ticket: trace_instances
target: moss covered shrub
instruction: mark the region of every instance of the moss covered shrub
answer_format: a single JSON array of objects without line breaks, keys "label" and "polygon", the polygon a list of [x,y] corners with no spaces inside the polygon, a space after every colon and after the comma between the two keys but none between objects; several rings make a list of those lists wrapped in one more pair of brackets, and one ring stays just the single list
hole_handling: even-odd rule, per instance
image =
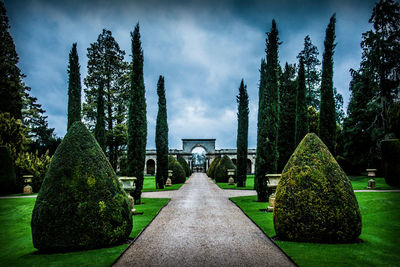
[{"label": "moss covered shrub", "polygon": [[[236,172],[236,167],[232,161],[227,155],[223,156],[215,167],[214,175],[213,179],[214,178],[216,182],[221,182],[225,183],[228,182],[229,176],[228,178],[227,171],[229,169],[235,169],[235,174]],[[232,177],[235,178],[235,175]]]},{"label": "moss covered shrub", "polygon": [[14,190],[16,181],[16,175],[13,161],[12,160],[8,147],[4,146],[0,146],[0,194],[2,195],[11,193]]},{"label": "moss covered shrub", "polygon": [[221,158],[215,158],[211,163],[206,173],[208,177],[213,178],[214,178],[215,168],[218,163],[220,159]]},{"label": "moss covered shrub", "polygon": [[54,155],[37,198],[33,212],[31,224],[33,244],[35,248],[44,251],[63,251],[98,248],[122,242],[128,238],[132,228],[132,216],[127,196],[120,186],[114,171],[96,140],[81,122],[75,122],[69,129]]},{"label": "moss covered shrub", "polygon": [[400,139],[392,139],[388,140],[381,141],[382,155],[382,162],[384,175],[386,183],[392,186],[400,187]]},{"label": "moss covered shrub", "polygon": [[309,133],[302,140],[284,168],[281,179],[276,191],[276,200],[273,218],[276,233],[280,239],[285,240],[309,242],[334,243],[343,243],[355,241],[361,233],[361,217],[359,207],[350,182],[346,175],[322,141],[314,133]]},{"label": "moss covered shrub", "polygon": [[168,170],[172,170],[173,172],[171,179],[172,184],[183,183],[186,181],[186,175],[185,171],[181,165],[174,157],[169,155],[168,158]]},{"label": "moss covered shrub", "polygon": [[190,177],[191,173],[192,173],[188,163],[186,161],[183,157],[178,157],[178,161],[183,168],[185,172],[186,177]]}]

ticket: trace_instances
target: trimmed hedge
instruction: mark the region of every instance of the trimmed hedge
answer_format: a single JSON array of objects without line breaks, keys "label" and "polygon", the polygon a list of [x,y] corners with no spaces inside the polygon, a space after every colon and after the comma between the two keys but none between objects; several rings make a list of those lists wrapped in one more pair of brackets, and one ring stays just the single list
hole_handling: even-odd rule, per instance
[{"label": "trimmed hedge", "polygon": [[172,184],[185,183],[186,179],[186,175],[185,171],[181,165],[173,156],[169,155],[168,158],[168,170],[172,170],[173,172],[171,179]]},{"label": "trimmed hedge", "polygon": [[178,161],[183,168],[185,172],[186,177],[190,177],[190,176],[192,173],[190,168],[186,160],[182,157],[178,157]]},{"label": "trimmed hedge", "polygon": [[69,129],[54,155],[37,198],[33,212],[31,224],[32,230],[32,238],[34,247],[43,251],[64,251],[99,248],[123,242],[127,239],[132,229],[132,216],[129,202],[126,194],[120,186],[114,171],[96,140],[81,122],[75,122]]},{"label": "trimmed hedge", "polygon": [[213,179],[214,177],[216,164],[217,166],[221,158],[215,158],[211,163],[206,173],[208,177],[212,178]]},{"label": "trimmed hedge", "polygon": [[[220,182],[227,183],[229,178],[227,174],[227,170],[230,169],[235,169],[235,174],[236,172],[236,167],[232,161],[227,155],[223,156],[215,167],[214,175],[213,179],[214,178],[216,182]],[[233,178],[236,178],[234,174]]]},{"label": "trimmed hedge", "polygon": [[382,162],[385,180],[387,184],[396,187],[400,187],[400,139],[392,139],[388,140],[381,141],[382,155]]},{"label": "trimmed hedge", "polygon": [[283,170],[281,179],[276,191],[276,199],[273,217],[276,234],[281,240],[302,241],[300,242],[343,243],[355,241],[361,233],[361,219],[360,210],[350,182],[346,175],[322,141],[313,133],[309,133],[303,139],[291,157]]},{"label": "trimmed hedge", "polygon": [[8,147],[4,146],[0,146],[0,195],[12,193],[15,187],[16,181],[16,175],[13,161],[10,154]]}]

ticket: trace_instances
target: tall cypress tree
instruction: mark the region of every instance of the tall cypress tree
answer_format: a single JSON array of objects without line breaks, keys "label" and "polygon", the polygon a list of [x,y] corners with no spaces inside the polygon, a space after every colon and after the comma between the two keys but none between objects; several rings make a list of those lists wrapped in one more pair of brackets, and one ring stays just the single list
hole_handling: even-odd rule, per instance
[{"label": "tall cypress tree", "polygon": [[279,122],[279,129],[278,150],[279,154],[278,165],[278,174],[283,169],[291,155],[293,154],[295,147],[294,141],[295,129],[296,107],[296,98],[297,82],[295,78],[296,74],[296,70],[295,66],[290,64],[286,63],[282,74],[280,78],[280,87],[279,91],[280,97]]},{"label": "tall cypress tree", "polygon": [[335,103],[333,85],[333,59],[334,49],[336,45],[335,43],[335,31],[336,15],[334,14],[331,18],[326,30],[326,34],[324,44],[324,49],[322,67],[321,96],[320,110],[319,123],[319,136],[321,139],[327,146],[332,154],[335,154],[336,138],[336,118]]},{"label": "tall cypress tree", "polygon": [[97,141],[104,152],[106,151],[106,142],[105,121],[104,100],[104,85],[101,81],[99,88],[98,87],[97,104],[97,116],[95,128],[94,133],[94,135]]},{"label": "tall cypress tree", "polygon": [[264,98],[259,100],[258,130],[257,145],[255,185],[257,191],[258,201],[265,202],[268,200],[267,184],[268,180],[266,179],[265,175],[269,173],[277,173],[278,148],[277,150],[279,118],[279,84],[278,79],[279,75],[278,54],[279,38],[275,20],[273,20],[271,29],[269,33],[267,33],[266,46],[267,62],[263,72],[263,67],[262,65],[259,97]]},{"label": "tall cypress tree", "polygon": [[24,87],[21,82],[23,75],[17,65],[19,60],[12,37],[9,32],[10,27],[4,4],[1,0],[0,3],[0,74],[0,113],[8,112],[13,117],[17,119],[22,119],[21,109],[23,104],[22,97],[24,91]]},{"label": "tall cypress tree", "polygon": [[158,111],[156,125],[156,133],[155,138],[157,158],[156,186],[160,189],[164,189],[164,184],[168,176],[168,134],[167,113],[166,100],[164,82],[164,77],[160,75],[157,86],[158,102]]},{"label": "tall cypress tree", "polygon": [[303,138],[308,132],[308,118],[306,100],[306,93],[305,74],[305,70],[304,63],[302,57],[300,57],[300,62],[299,66],[298,79],[296,98],[296,108],[295,131],[295,146],[297,146]]},{"label": "tall cypress tree", "polygon": [[143,185],[147,135],[146,105],[145,94],[145,88],[143,74],[143,52],[141,47],[139,23],[135,27],[134,32],[131,32],[132,44],[132,68],[131,87],[129,107],[128,128],[127,164],[128,170],[128,175],[133,176],[137,178],[136,189],[133,194],[136,204],[141,204],[141,193]]},{"label": "tall cypress tree", "polygon": [[308,34],[304,39],[304,47],[297,57],[298,58],[303,60],[305,69],[306,98],[306,103],[307,107],[312,106],[318,110],[320,105],[320,93],[319,89],[320,75],[320,71],[316,68],[321,64],[318,58],[319,52],[317,47],[311,43],[311,39]]},{"label": "tall cypress tree", "polygon": [[73,122],[77,121],[81,121],[81,84],[80,71],[79,60],[77,50],[77,43],[73,43],[72,49],[69,54],[69,61],[68,72],[69,76],[68,87],[68,122],[67,129],[69,129]]},{"label": "tall cypress tree", "polygon": [[237,187],[245,187],[247,170],[247,165],[248,143],[248,123],[249,117],[248,119],[249,112],[248,103],[249,103],[247,91],[247,87],[244,82],[242,78],[239,90],[239,94],[237,97],[237,103],[239,104],[238,109],[238,121],[237,144]]}]

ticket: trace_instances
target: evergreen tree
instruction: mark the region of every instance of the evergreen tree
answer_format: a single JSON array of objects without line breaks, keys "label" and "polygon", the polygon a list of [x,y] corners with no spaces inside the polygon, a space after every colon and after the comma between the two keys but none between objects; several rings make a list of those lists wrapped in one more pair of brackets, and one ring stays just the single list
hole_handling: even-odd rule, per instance
[{"label": "evergreen tree", "polygon": [[324,49],[322,67],[321,96],[320,110],[319,125],[319,136],[326,145],[332,154],[335,155],[336,137],[336,120],[335,103],[333,85],[333,59],[334,49],[336,45],[335,43],[335,31],[336,15],[334,14],[331,18],[326,30],[326,34],[324,44]]},{"label": "evergreen tree", "polygon": [[104,116],[105,118],[104,105],[104,86],[101,82],[98,90],[97,105],[97,116],[96,123],[94,131],[94,135],[97,141],[104,152],[106,151],[106,140],[105,123]]},{"label": "evergreen tree", "polygon": [[236,161],[237,171],[236,175],[237,177],[237,187],[245,187],[247,170],[247,163],[248,141],[248,130],[249,110],[248,105],[249,101],[247,91],[247,87],[244,82],[242,78],[239,90],[239,95],[237,96],[238,110],[238,121],[237,144],[237,163]]},{"label": "evergreen tree", "polygon": [[318,110],[320,105],[320,93],[319,89],[320,75],[320,71],[317,69],[321,64],[318,58],[319,53],[317,47],[311,43],[311,39],[308,34],[304,39],[304,46],[303,50],[299,53],[298,58],[302,58],[304,64],[305,70],[306,97],[306,103],[307,107],[312,106]]},{"label": "evergreen tree", "polygon": [[23,124],[26,129],[26,136],[30,141],[28,145],[28,151],[35,153],[36,151],[41,155],[45,154],[48,149],[50,155],[54,154],[57,147],[61,142],[61,139],[56,137],[54,133],[54,128],[49,128],[47,120],[46,111],[42,108],[41,104],[37,103],[37,98],[30,96],[29,91],[32,89],[26,86],[25,87],[25,91],[22,98],[23,102],[22,114],[23,120]]},{"label": "evergreen tree", "polygon": [[277,168],[278,152],[277,148],[278,136],[279,114],[279,101],[278,62],[278,49],[279,43],[278,32],[275,20],[273,20],[271,29],[269,33],[267,33],[266,46],[267,61],[263,71],[263,65],[261,69],[261,75],[259,97],[264,98],[259,100],[259,108],[257,146],[256,164],[255,185],[257,191],[258,201],[265,203],[268,199],[267,185],[268,179],[264,176],[268,173],[277,173]]},{"label": "evergreen tree", "polygon": [[396,96],[398,97],[400,80],[400,5],[396,2],[392,0],[380,0],[374,8],[369,23],[373,23],[373,29],[363,34],[363,38],[361,45],[363,50],[361,68],[369,70],[371,75],[378,85],[378,90],[376,95],[379,99],[382,110],[378,113],[380,126],[386,134],[388,133],[387,118],[387,111],[388,107]]},{"label": "evergreen tree", "polygon": [[139,22],[132,33],[131,31],[132,43],[132,69],[131,88],[129,108],[128,127],[128,135],[127,158],[128,175],[133,176],[137,178],[136,189],[133,196],[137,205],[141,203],[141,192],[143,184],[146,148],[147,128],[146,111],[145,88],[143,76],[143,52],[141,46],[139,26]]},{"label": "evergreen tree", "polygon": [[295,130],[295,146],[297,146],[303,138],[308,132],[308,121],[306,99],[305,73],[305,67],[302,58],[300,58],[299,71],[297,80],[298,82],[297,86],[296,101],[296,107]]},{"label": "evergreen tree", "polygon": [[88,49],[88,73],[84,81],[86,88],[84,89],[85,95],[85,102],[83,105],[83,113],[89,124],[89,129],[93,129],[94,125],[97,120],[97,106],[98,90],[100,83],[104,83],[104,106],[105,114],[104,118],[106,125],[106,132],[107,140],[106,140],[108,156],[110,162],[115,170],[117,167],[117,158],[118,150],[115,133],[121,130],[115,128],[121,118],[117,112],[127,108],[127,86],[121,86],[121,80],[126,74],[126,69],[129,65],[123,62],[125,52],[120,49],[118,44],[112,35],[111,31],[103,29],[96,42],[92,43]]},{"label": "evergreen tree", "polygon": [[69,76],[68,85],[68,122],[67,129],[69,129],[73,122],[77,121],[81,121],[81,86],[80,71],[79,60],[77,50],[77,43],[73,43],[72,49],[69,54],[69,61],[68,72]]},{"label": "evergreen tree", "polygon": [[294,140],[295,132],[296,106],[296,92],[297,86],[295,77],[296,73],[296,69],[294,65],[286,63],[282,74],[280,78],[279,97],[280,95],[279,122],[279,127],[278,150],[279,154],[278,165],[278,172],[280,172],[286,164],[288,160],[293,153],[295,148]]},{"label": "evergreen tree", "polygon": [[167,113],[166,100],[164,82],[164,77],[160,75],[157,86],[158,102],[158,111],[156,125],[156,133],[155,138],[157,158],[157,162],[156,183],[157,188],[164,189],[164,184],[168,177],[168,134]]},{"label": "evergreen tree", "polygon": [[12,37],[9,32],[10,27],[4,3],[0,0],[0,74],[0,113],[8,112],[13,117],[17,119],[22,119],[21,111],[23,103],[22,102],[22,95],[24,91],[24,88],[21,81],[23,77],[23,75],[17,65],[19,60]]}]

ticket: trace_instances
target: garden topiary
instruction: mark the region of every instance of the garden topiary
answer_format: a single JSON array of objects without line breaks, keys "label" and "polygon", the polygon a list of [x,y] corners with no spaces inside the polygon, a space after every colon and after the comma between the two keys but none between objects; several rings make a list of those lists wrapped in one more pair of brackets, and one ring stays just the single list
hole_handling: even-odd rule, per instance
[{"label": "garden topiary", "polygon": [[63,140],[56,150],[38,195],[33,212],[31,224],[33,244],[35,248],[44,251],[65,251],[97,248],[120,243],[127,239],[132,229],[132,215],[127,195],[120,186],[114,171],[96,140],[81,122],[75,122],[69,129]]},{"label": "garden topiary", "polygon": [[185,172],[186,177],[190,177],[191,173],[191,170],[188,164],[184,158],[182,157],[178,157],[178,161],[183,168]]},{"label": "garden topiary", "polygon": [[213,178],[214,178],[215,168],[217,164],[218,166],[218,163],[220,159],[221,158],[215,158],[211,163],[208,169],[206,174],[207,174],[208,177]]},{"label": "garden topiary", "polygon": [[386,183],[391,186],[400,187],[400,139],[388,139],[390,140],[385,140],[381,142],[382,154],[382,162],[384,175]]},{"label": "garden topiary", "polygon": [[185,171],[179,162],[172,156],[168,156],[168,170],[172,170],[173,172],[171,179],[172,184],[184,183],[186,180],[186,175]]},{"label": "garden topiary", "polygon": [[329,243],[343,243],[355,241],[361,233],[361,217],[359,207],[350,182],[346,175],[322,141],[313,133],[309,133],[302,140],[284,168],[276,193],[275,207],[273,217],[274,225],[277,236],[282,240]]},{"label": "garden topiary", "polygon": [[[227,170],[230,169],[235,169],[235,174],[236,172],[236,167],[232,161],[227,155],[223,156],[215,167],[214,176],[215,181],[218,182],[227,183],[229,178],[227,174]],[[235,176],[232,177],[235,178]]]},{"label": "garden topiary", "polygon": [[0,194],[2,195],[11,193],[14,189],[16,181],[16,175],[13,161],[12,160],[8,147],[4,146],[0,146]]}]

